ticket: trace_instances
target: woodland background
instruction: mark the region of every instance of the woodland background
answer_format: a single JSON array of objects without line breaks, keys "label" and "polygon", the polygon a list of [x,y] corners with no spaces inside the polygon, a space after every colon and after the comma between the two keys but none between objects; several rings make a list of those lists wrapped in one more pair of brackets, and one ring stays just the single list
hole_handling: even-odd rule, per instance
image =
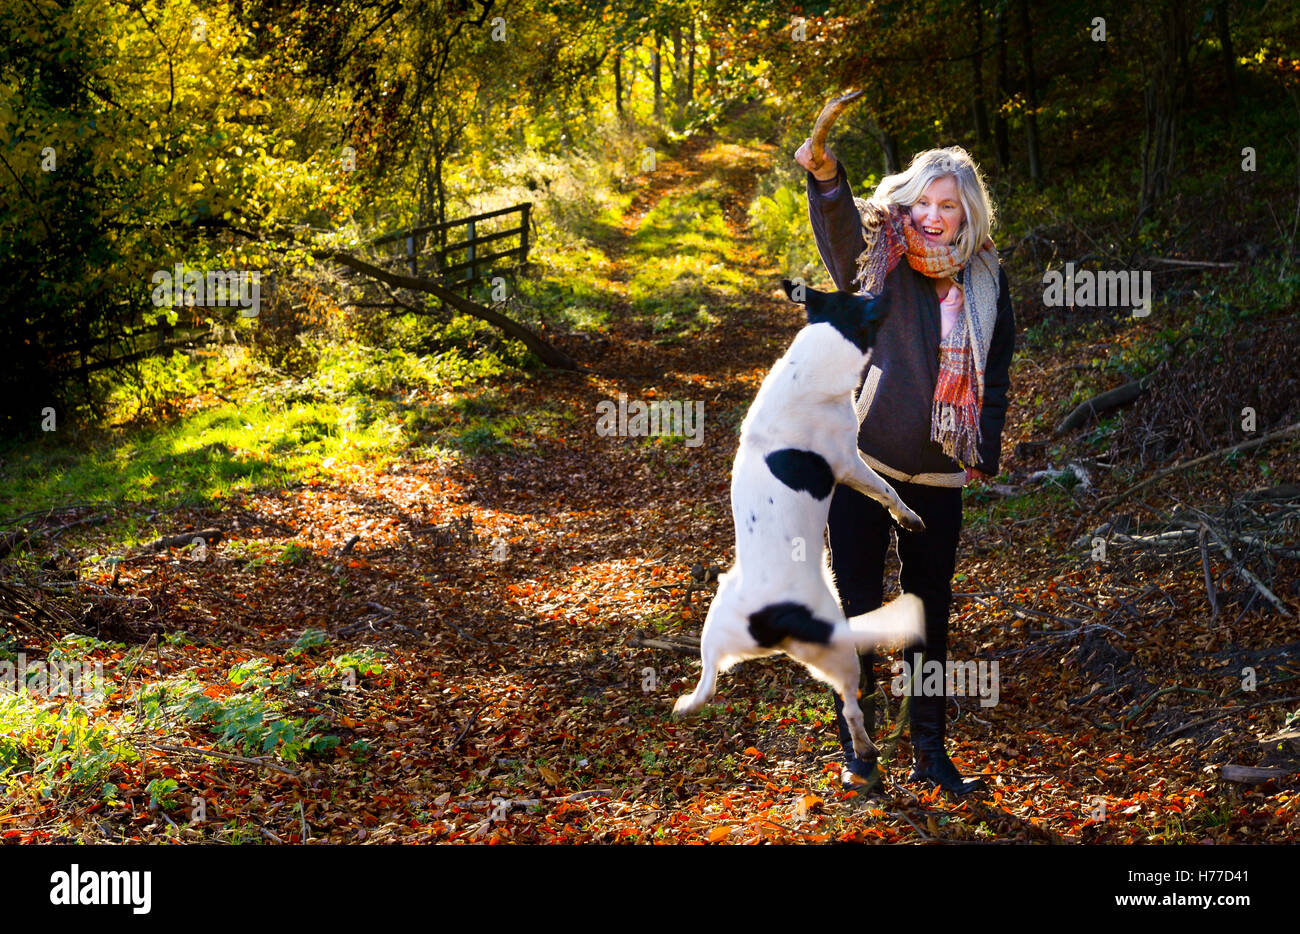
[{"label": "woodland background", "polygon": [[[1194,842],[1293,841],[1297,825],[1300,381],[1300,10],[1273,0],[1096,3],[959,0],[830,4],[395,0],[335,3],[0,0],[0,659],[103,667],[95,698],[0,692],[0,839],[12,841],[531,841]],[[1012,285],[1018,341],[1001,476],[968,488],[951,653],[1001,664],[1001,701],[993,709],[955,700],[949,744],[962,769],[999,776],[987,798],[955,802],[893,780],[882,798],[839,791],[833,723],[825,691],[788,660],[748,663],[724,677],[718,700],[698,721],[670,722],[671,699],[695,682],[698,631],[717,569],[730,563],[729,471],[740,418],[801,320],[777,290],[782,275],[827,283],[808,228],[803,175],[791,158],[824,101],[852,86],[868,92],[838,122],[831,142],[860,196],[920,149],[960,143],[982,163],[1000,213],[994,236]],[[529,264],[465,289],[437,272],[464,233],[443,225],[421,236],[415,276],[403,244],[409,231],[527,203]],[[1152,310],[1043,306],[1043,276],[1071,262],[1077,270],[1149,270],[1156,286]],[[705,401],[705,440],[598,437],[595,406],[617,397]],[[260,311],[152,302],[153,274],[181,263],[194,270],[257,270],[264,278]],[[899,699],[882,691],[883,739],[892,734]],[[479,223],[477,235],[510,242],[501,219]]]}]

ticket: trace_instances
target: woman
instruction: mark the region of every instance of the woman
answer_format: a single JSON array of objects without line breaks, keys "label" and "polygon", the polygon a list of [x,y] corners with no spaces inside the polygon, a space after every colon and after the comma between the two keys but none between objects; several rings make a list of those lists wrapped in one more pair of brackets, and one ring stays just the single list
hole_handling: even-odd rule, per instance
[{"label": "woman", "polygon": [[[920,152],[904,172],[885,177],[870,201],[855,199],[842,166],[828,150],[821,164],[814,164],[807,139],[794,156],[808,172],[807,186],[810,218],[821,257],[838,289],[882,293],[890,308],[864,367],[855,402],[860,423],[859,448],[866,462],[889,480],[900,496],[926,522],[924,532],[896,531],[902,590],[920,595],[926,608],[926,645],[904,651],[919,686],[923,662],[939,662],[946,674],[948,620],[965,482],[997,474],[1014,342],[1014,322],[1007,282],[989,236],[995,213],[978,167],[960,146]],[[833,570],[845,615],[854,617],[883,603],[883,569],[892,521],[881,505],[844,486],[836,486],[827,523]],[[908,781],[925,780],[961,795],[985,787],[980,779],[963,779],[944,751],[946,696],[924,696],[914,687],[911,708],[911,736],[915,765]],[[836,722],[846,762],[841,781],[874,789],[881,779],[875,761],[856,760],[836,696]],[[869,687],[874,691],[874,655],[864,656]],[[863,699],[869,726],[874,722],[874,697]]]}]

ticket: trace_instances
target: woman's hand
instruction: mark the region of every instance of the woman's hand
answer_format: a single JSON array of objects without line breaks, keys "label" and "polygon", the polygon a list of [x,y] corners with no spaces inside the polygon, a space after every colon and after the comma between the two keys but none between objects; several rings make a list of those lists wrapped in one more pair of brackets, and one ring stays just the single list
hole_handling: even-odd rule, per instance
[{"label": "woman's hand", "polygon": [[825,182],[835,178],[838,172],[838,161],[829,148],[825,148],[825,156],[820,165],[814,167],[812,163],[811,142],[810,138],[806,138],[794,155],[796,162],[810,172],[817,180]]},{"label": "woman's hand", "polygon": [[981,480],[988,479],[988,475],[985,474],[977,468],[969,467],[966,470],[966,482],[969,483],[977,479]]}]

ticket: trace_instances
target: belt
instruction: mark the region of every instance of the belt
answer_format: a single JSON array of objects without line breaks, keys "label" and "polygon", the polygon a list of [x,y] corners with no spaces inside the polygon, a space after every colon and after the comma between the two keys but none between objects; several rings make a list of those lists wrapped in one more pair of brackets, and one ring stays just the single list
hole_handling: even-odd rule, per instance
[{"label": "belt", "polygon": [[888,466],[864,452],[859,451],[860,456],[873,469],[883,475],[892,479],[921,485],[932,486],[963,488],[966,482],[966,476],[964,471],[952,472],[929,472],[910,475]]}]

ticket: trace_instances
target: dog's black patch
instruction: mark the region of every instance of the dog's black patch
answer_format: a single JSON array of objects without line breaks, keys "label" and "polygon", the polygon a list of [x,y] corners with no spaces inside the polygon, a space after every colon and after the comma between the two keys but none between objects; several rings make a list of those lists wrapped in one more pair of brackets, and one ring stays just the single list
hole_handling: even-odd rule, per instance
[{"label": "dog's black patch", "polygon": [[828,644],[833,630],[832,624],[814,617],[806,606],[792,601],[769,605],[749,616],[749,631],[757,643],[764,648],[771,648],[787,638],[793,638],[806,642]]},{"label": "dog's black patch", "polygon": [[765,456],[765,462],[775,477],[793,490],[810,492],[818,500],[825,499],[834,489],[835,477],[827,461],[815,452],[791,448],[787,448],[771,452]]},{"label": "dog's black patch", "polygon": [[886,307],[880,296],[843,291],[825,292],[801,286],[803,297],[796,299],[796,286],[792,281],[782,279],[783,288],[789,298],[804,305],[808,324],[829,323],[844,337],[865,354],[874,344],[877,332],[885,316]]}]

